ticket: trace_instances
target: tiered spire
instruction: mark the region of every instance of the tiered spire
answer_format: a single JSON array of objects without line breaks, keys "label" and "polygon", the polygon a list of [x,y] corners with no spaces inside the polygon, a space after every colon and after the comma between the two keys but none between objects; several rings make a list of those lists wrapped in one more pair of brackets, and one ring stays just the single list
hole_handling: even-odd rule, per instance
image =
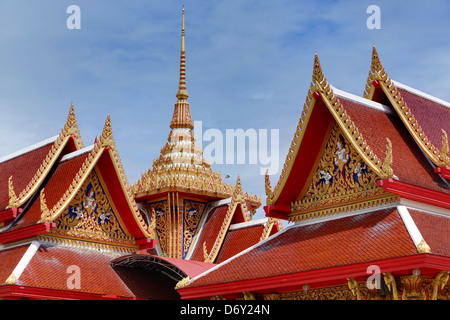
[{"label": "tiered spire", "polygon": [[[178,100],[175,104],[173,116],[170,126],[171,130],[166,143],[161,149],[160,156],[153,161],[153,166],[147,172],[143,173],[141,179],[132,187],[136,197],[140,197],[160,193],[166,190],[174,191],[175,190],[198,194],[209,195],[213,197],[229,198],[233,193],[234,187],[222,180],[220,173],[212,170],[209,161],[203,157],[203,151],[201,147],[195,144],[195,137],[193,131],[194,126],[191,116],[189,103],[187,102],[188,94],[186,90],[185,51],[185,32],[184,7],[183,9],[182,22],[180,63],[179,86],[176,96]],[[257,208],[262,200],[259,197],[245,193],[245,200]]]},{"label": "tiered spire", "polygon": [[184,128],[193,129],[193,122],[191,116],[189,103],[186,101],[189,96],[186,90],[186,80],[185,57],[185,34],[184,11],[183,7],[182,22],[181,46],[180,61],[179,90],[176,95],[178,101],[176,102],[173,117],[170,125],[171,129],[178,128]]}]

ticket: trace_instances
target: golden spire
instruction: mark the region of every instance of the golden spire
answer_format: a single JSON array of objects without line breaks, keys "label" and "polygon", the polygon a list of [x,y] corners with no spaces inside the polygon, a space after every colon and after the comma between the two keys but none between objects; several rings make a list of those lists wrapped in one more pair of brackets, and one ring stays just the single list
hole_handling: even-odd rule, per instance
[{"label": "golden spire", "polygon": [[184,128],[193,129],[193,122],[191,116],[189,103],[187,102],[188,94],[186,90],[186,82],[185,59],[185,34],[184,13],[184,9],[183,7],[182,24],[180,64],[179,89],[176,95],[178,100],[175,104],[174,112],[172,120],[170,125],[171,129],[178,128]]},{"label": "golden spire", "polygon": [[182,25],[181,44],[180,65],[179,89],[176,95],[179,101],[180,100],[186,100],[189,96],[186,90],[185,65],[185,31],[184,8],[183,6],[182,17]]}]

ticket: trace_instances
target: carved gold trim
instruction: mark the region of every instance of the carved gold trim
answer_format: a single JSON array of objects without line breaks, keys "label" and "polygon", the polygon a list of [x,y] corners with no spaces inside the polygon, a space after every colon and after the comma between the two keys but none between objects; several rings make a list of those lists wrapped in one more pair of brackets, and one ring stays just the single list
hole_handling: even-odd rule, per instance
[{"label": "carved gold trim", "polygon": [[421,276],[409,275],[395,277],[392,273],[383,273],[384,277],[383,280],[387,287],[377,289],[367,289],[367,281],[362,281],[358,282],[355,278],[347,278],[347,285],[338,285],[327,287],[321,287],[305,290],[301,290],[277,293],[271,293],[263,294],[264,300],[362,300],[450,300],[450,285],[448,284],[449,274],[448,269],[440,272],[433,278],[429,278]]},{"label": "carved gold trim", "polygon": [[348,282],[348,287],[354,296],[356,296],[357,300],[362,300],[362,296],[359,287],[359,285],[355,278],[347,278]]},{"label": "carved gold trim", "polygon": [[18,205],[16,202],[17,200],[17,197],[14,190],[13,181],[13,176],[10,176],[9,180],[8,181],[8,188],[9,202],[8,207],[11,208],[17,208],[17,204]]},{"label": "carved gold trim", "polygon": [[189,284],[190,280],[191,280],[189,276],[188,276],[184,278],[177,283],[174,289],[177,290],[184,287]]},{"label": "carved gold trim", "polygon": [[[362,210],[374,206],[385,206],[398,200],[397,196],[386,192],[381,188],[377,186],[376,181],[380,178],[364,161],[360,155],[344,136],[339,126],[335,124],[329,134],[327,142],[312,174],[308,185],[303,188],[302,197],[291,203],[291,211],[288,215],[288,219],[292,221],[321,217],[353,210]],[[388,144],[386,155],[382,168],[388,168],[384,174],[388,175],[392,158],[390,145]]]},{"label": "carved gold trim", "polygon": [[204,262],[213,263],[215,260],[219,252],[226,235],[228,229],[232,219],[234,215],[238,205],[240,205],[245,221],[250,221],[251,216],[248,212],[243,192],[241,185],[240,177],[238,176],[234,192],[226,214],[221,226],[220,230],[213,246],[210,252],[206,257]]},{"label": "carved gold trim", "polygon": [[[288,220],[294,222],[302,221],[324,217],[347,212],[358,211],[370,208],[387,206],[393,204],[398,204],[400,201],[400,197],[396,195],[392,195],[387,193],[382,192],[378,197],[367,200],[357,200],[353,203],[347,203],[343,205],[332,206],[332,204],[327,208],[322,208],[318,210],[311,209],[311,211],[301,211],[297,208],[295,203],[291,205],[293,209],[292,213],[288,216]],[[340,203],[344,203],[347,201],[347,197],[346,195],[333,199],[333,202],[337,204]]]},{"label": "carved gold trim", "polygon": [[75,112],[73,104],[71,104],[68,117],[66,122],[59,135],[46,156],[38,170],[25,188],[17,195],[13,203],[10,196],[10,200],[9,207],[15,207],[17,208],[23,205],[37,190],[42,183],[57,160],[70,138],[73,137],[77,149],[80,149],[84,147],[81,138],[75,115]]},{"label": "carved gold trim", "polygon": [[[366,164],[377,174],[381,177],[393,177],[394,174],[390,168],[391,163],[389,159],[381,161],[364,139],[355,124],[345,110],[344,106],[340,102],[324,75],[320,63],[317,52],[315,56],[312,80],[298,125],[277,184],[273,190],[266,188],[266,193],[267,197],[266,201],[267,205],[275,204],[286,182],[291,170],[301,144],[305,130],[312,112],[318,94],[319,95],[332,115],[345,137],[359,154]],[[386,157],[392,154],[392,149],[388,141]],[[268,186],[268,181],[266,178],[266,186]]]},{"label": "carved gold trim", "polygon": [[109,242],[95,241],[88,241],[85,239],[73,238],[61,235],[52,235],[46,234],[44,235],[39,235],[37,238],[38,240],[46,242],[50,244],[56,244],[66,246],[91,249],[117,252],[130,254],[135,252],[138,250],[138,246],[129,244],[129,245],[125,244],[117,245]]},{"label": "carved gold trim", "polygon": [[431,300],[437,300],[439,291],[444,289],[445,285],[446,286],[449,279],[449,273],[450,271],[446,270],[444,271],[439,272],[433,280],[431,286],[432,284],[432,291]]},{"label": "carved gold trim", "polygon": [[277,227],[277,232],[283,229],[282,224],[282,223],[280,219],[269,217],[267,221],[264,226],[264,228],[262,234],[260,238],[260,241],[264,240],[268,237],[272,230],[275,224]]},{"label": "carved gold trim", "polygon": [[374,81],[378,82],[382,90],[387,97],[411,135],[431,161],[438,166],[450,165],[450,159],[448,156],[448,141],[446,141],[446,134],[443,133],[442,146],[440,151],[427,137],[426,134],[415,118],[412,112],[382,65],[376,48],[373,45],[371,67],[369,73],[366,86],[365,88],[364,97],[371,100],[375,90]]},{"label": "carved gold trim", "polygon": [[397,300],[399,299],[396,282],[395,277],[391,274],[393,273],[383,273],[384,277],[385,284],[392,293],[392,300]]},{"label": "carved gold trim", "polygon": [[416,246],[418,253],[429,253],[431,252],[431,248],[429,246],[425,241],[423,238],[417,246]]},{"label": "carved gold trim", "polygon": [[[129,208],[130,208],[134,218],[143,234],[150,239],[153,232],[145,222],[139,211],[126,178],[116,146],[112,132],[110,115],[108,114],[101,136],[97,141],[68,188],[57,203],[50,209],[46,208],[46,205],[40,208],[42,212],[41,221],[46,222],[53,222],[67,207],[76,195],[104,152],[108,152],[112,160],[117,175],[118,175],[120,184],[125,195]],[[44,189],[41,190],[41,205],[45,204],[45,196]]]},{"label": "carved gold trim", "polygon": [[332,88],[323,75],[318,59],[316,54],[317,65],[321,73],[320,82],[316,81],[312,89],[319,93],[328,109],[332,114],[336,122],[339,126],[345,138],[350,142],[352,146],[359,154],[365,163],[379,176],[383,178],[393,178],[394,174],[390,166],[392,163],[392,146],[388,139],[387,146],[387,150],[383,164],[365,140],[363,136],[359,131],[357,127],[345,110],[345,108],[334,93]]}]

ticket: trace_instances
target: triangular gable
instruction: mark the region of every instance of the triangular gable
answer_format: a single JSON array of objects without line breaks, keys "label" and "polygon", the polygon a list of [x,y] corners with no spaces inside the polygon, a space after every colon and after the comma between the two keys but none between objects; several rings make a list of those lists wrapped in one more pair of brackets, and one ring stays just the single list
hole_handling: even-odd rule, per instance
[{"label": "triangular gable", "polygon": [[273,191],[270,185],[270,180],[266,176],[266,193],[267,197],[265,210],[268,216],[284,218],[291,212],[291,202],[298,200],[299,189],[304,191],[309,185],[321,155],[327,143],[329,135],[336,122],[343,136],[346,140],[359,155],[365,164],[381,179],[392,178],[394,174],[391,167],[392,161],[392,150],[390,142],[387,138],[384,159],[375,153],[365,140],[355,124],[347,113],[344,106],[334,93],[333,89],[324,76],[317,54],[316,53],[314,65],[312,81],[294,137],[278,182]]},{"label": "triangular gable", "polygon": [[231,201],[229,205],[226,213],[212,248],[207,248],[205,242],[203,243],[204,261],[212,263],[215,261],[220,250],[231,223],[237,223],[251,220],[251,214],[248,213],[247,207],[244,196],[241,184],[240,177],[238,176],[237,180]]},{"label": "triangular gable", "polygon": [[[108,114],[102,134],[90,151],[68,161],[67,166],[71,167],[71,174],[65,178],[67,186],[59,187],[59,192],[55,192],[62,179],[55,179],[54,184],[51,180],[40,193],[40,222],[56,223],[56,228],[54,234],[69,236],[77,235],[81,238],[88,239],[90,234],[95,234],[94,240],[115,242],[116,244],[136,240],[136,244],[148,243],[148,239],[154,239],[154,231],[146,223],[139,211],[131,193],[130,187],[126,180],[112,133],[110,118]],[[50,191],[47,198],[47,190]],[[77,225],[77,220],[81,221]]]},{"label": "triangular gable", "polygon": [[[438,103],[424,103],[430,99],[425,99],[407,91],[403,86],[394,82],[388,75],[380,60],[377,50],[374,45],[372,53],[371,69],[370,69],[364,94],[365,98],[387,104],[391,105],[397,113],[413,138],[430,160],[438,167],[450,166],[449,150],[447,133],[450,131],[450,109]],[[434,119],[440,119],[439,123],[428,123],[427,118],[431,115],[426,115],[431,112]],[[417,100],[417,106],[413,106],[413,99],[409,99],[410,103],[409,106],[405,97],[411,95]],[[426,108],[426,112],[419,112],[419,108],[422,109]]]},{"label": "triangular gable", "polygon": [[335,124],[331,130],[329,138],[322,155],[318,163],[308,187],[298,191],[299,195],[295,202],[291,204],[291,212],[288,216],[290,220],[296,220],[322,216],[331,214],[336,212],[347,211],[353,209],[359,209],[376,204],[381,204],[388,203],[394,199],[391,194],[387,193],[382,189],[377,186],[378,175],[366,164],[360,155],[347,140],[337,124]]},{"label": "triangular gable", "polygon": [[[76,118],[73,103],[70,108],[69,114],[66,122],[60,133],[49,149],[48,152],[42,162],[29,181],[20,181],[17,185],[27,184],[22,188],[24,189],[15,187],[15,180],[23,176],[23,172],[14,172],[14,168],[10,169],[12,170],[8,179],[8,192],[1,191],[4,194],[8,194],[9,200],[8,207],[13,208],[19,208],[24,206],[25,204],[39,188],[59,158],[68,153],[83,148],[83,144],[81,138]],[[2,185],[6,181],[1,181]],[[6,174],[5,170],[2,175]],[[20,162],[20,159],[14,159],[17,160]]]}]

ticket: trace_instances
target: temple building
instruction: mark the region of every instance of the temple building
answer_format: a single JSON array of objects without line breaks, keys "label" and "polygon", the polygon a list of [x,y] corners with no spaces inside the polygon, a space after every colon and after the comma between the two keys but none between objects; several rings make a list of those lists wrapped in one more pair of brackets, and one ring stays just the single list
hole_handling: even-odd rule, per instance
[{"label": "temple building", "polygon": [[235,185],[227,184],[202,155],[202,149],[196,146],[186,84],[185,59],[184,8],[183,8],[179,86],[168,141],[161,149],[161,155],[135,184],[128,183],[113,136],[110,116],[108,114],[101,136],[90,146],[84,147],[75,114],[75,107],[71,105],[68,117],[59,135],[38,143],[0,159],[0,299],[180,299],[176,289],[196,276],[281,230],[281,221],[276,218],[252,219],[257,208],[261,206],[261,197],[243,192],[239,176]]},{"label": "temple building", "polygon": [[[277,183],[272,186],[269,175],[265,177],[265,218],[254,220],[253,216],[262,203],[262,197],[243,192],[239,175],[234,185],[226,183],[203,156],[203,151],[196,143],[186,83],[185,22],[183,8],[179,82],[172,120],[168,119],[168,138],[159,155],[136,183],[128,183],[115,141],[109,114],[99,138],[86,148],[83,144],[73,104],[59,135],[0,158],[0,299],[108,299],[113,300],[162,299],[329,300],[370,300],[450,299],[450,159],[447,133],[450,129],[450,104],[391,79],[381,63],[377,50],[373,48],[371,66],[362,97],[334,88],[326,79],[317,54],[314,60],[312,80],[285,163]],[[292,222],[286,227],[282,228],[282,220]]]},{"label": "temple building", "polygon": [[374,46],[371,65],[363,98],[333,87],[325,77],[317,55],[315,57],[312,80],[291,146],[277,184],[272,188],[269,176],[266,176],[266,216],[292,221],[293,225],[260,242],[192,279],[178,290],[183,299],[334,300],[420,300],[450,299],[449,273],[450,269],[450,163],[447,133],[450,129],[450,103],[441,100],[392,80],[384,68]]}]

